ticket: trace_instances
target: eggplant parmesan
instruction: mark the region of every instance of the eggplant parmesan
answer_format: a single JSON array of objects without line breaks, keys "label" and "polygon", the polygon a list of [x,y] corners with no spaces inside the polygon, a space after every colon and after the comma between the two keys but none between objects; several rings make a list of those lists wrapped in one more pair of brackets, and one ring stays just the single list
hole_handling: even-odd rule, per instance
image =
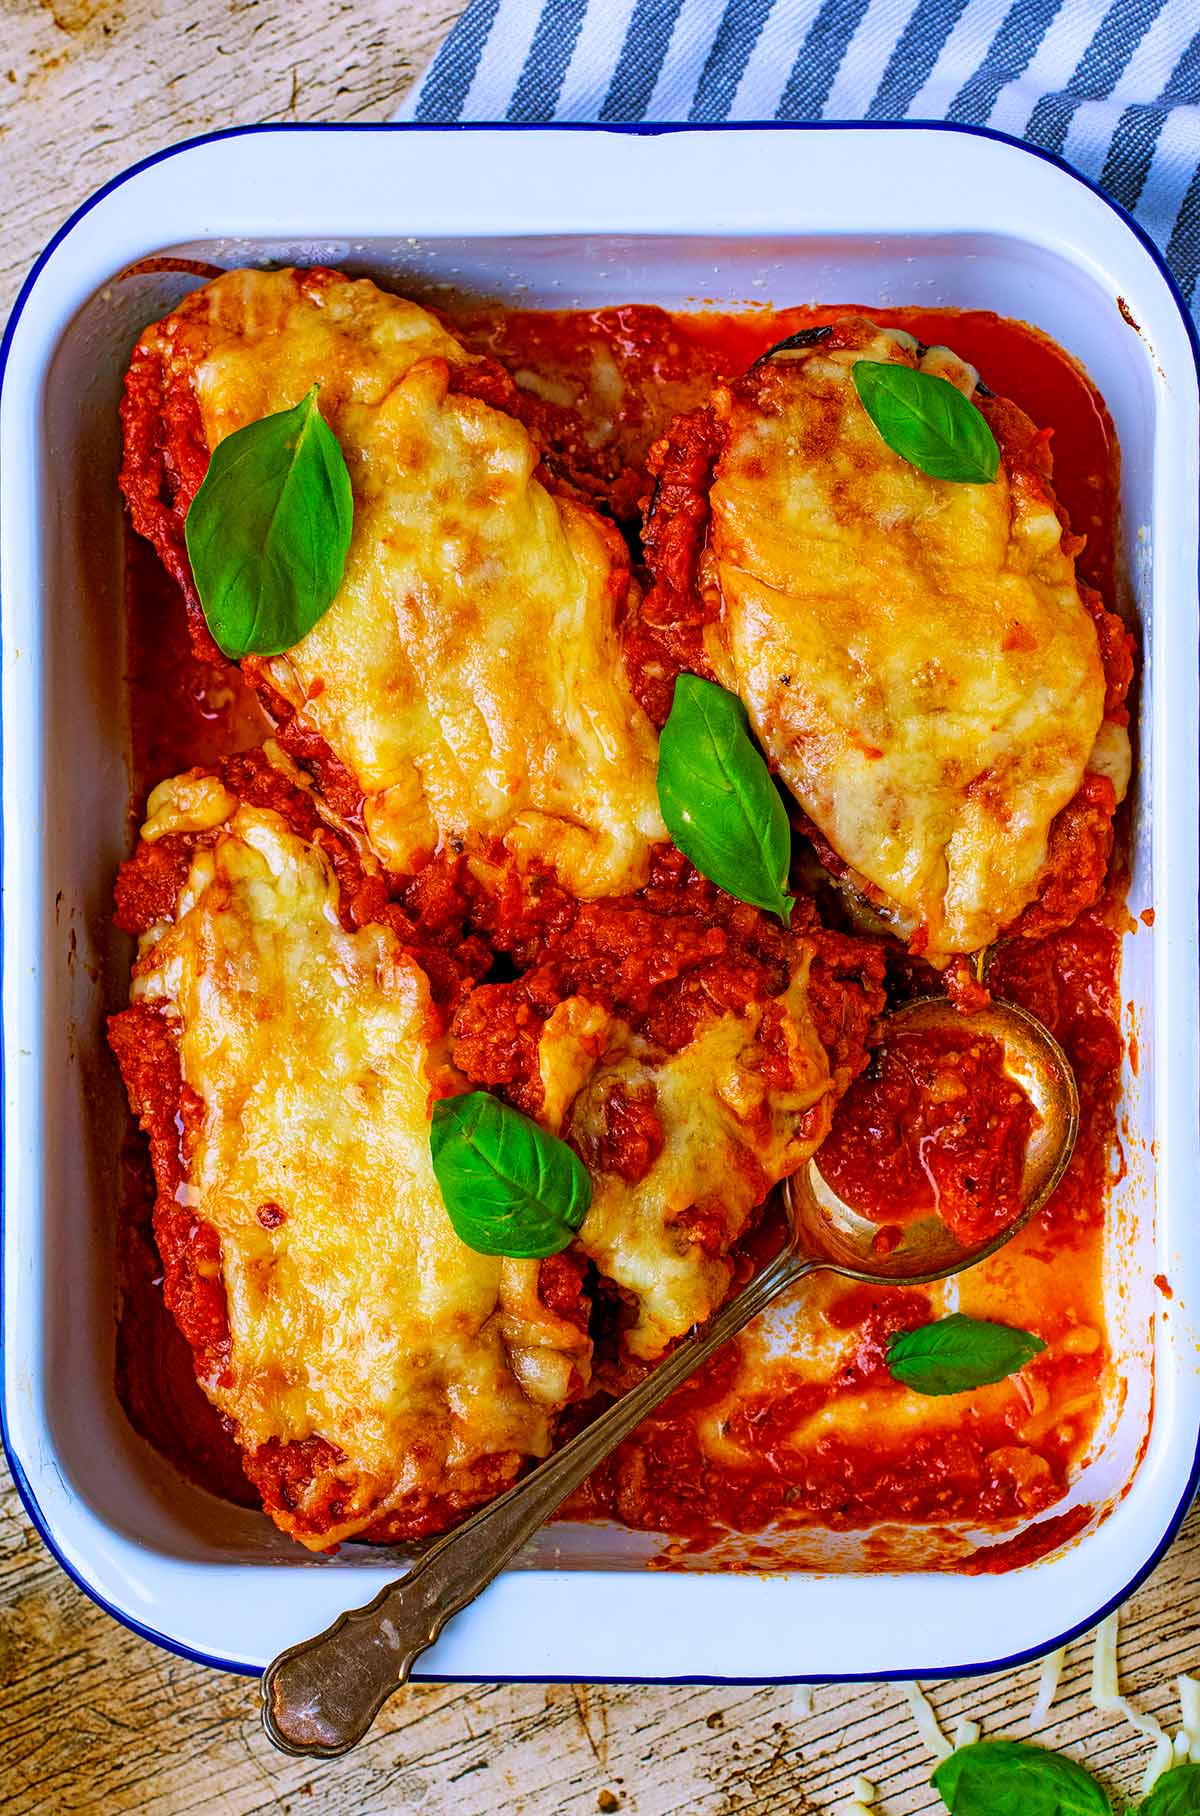
[{"label": "eggplant parmesan", "polygon": [[[154,1155],[158,1192],[155,1222],[168,1302],[194,1349],[200,1383],[244,1451],[246,1470],[281,1526],[314,1547],[352,1536],[407,1537],[499,1489],[525,1458],[547,1451],[554,1417],[586,1382],[590,1351],[581,1302],[565,1317],[539,1297],[539,1263],[480,1255],[456,1238],[440,1201],[429,1158],[429,1106],[468,1084],[454,1057],[487,1072],[477,1025],[505,1026],[496,986],[471,989],[471,947],[424,949],[424,930],[371,889],[371,860],[333,823],[282,750],[267,749],[160,783],[151,794],[138,848],[118,882],[119,921],[140,938],[129,1007],[113,1018],[109,1034]],[[755,994],[737,1007],[688,1012],[689,1039],[653,1027],[645,964],[627,947],[619,1003],[645,1002],[638,1029],[601,1005],[602,988],[564,997],[545,1018],[533,1053],[540,1120],[565,1133],[594,1170],[595,1190],[578,1246],[635,1308],[624,1337],[630,1356],[653,1356],[714,1309],[730,1283],[729,1250],[770,1188],[814,1151],[830,1125],[836,1080],[807,997],[817,941],[750,926],[743,933]],[[838,984],[838,1034],[861,1064],[882,965],[868,962],[876,987]],[[692,910],[682,967],[705,966],[710,991],[731,942]],[[458,1040],[452,1043],[444,1007],[459,997]]]},{"label": "eggplant parmesan", "polygon": [[[1002,1528],[1061,1501],[1101,1426],[1110,1371],[1099,1274],[1121,1052],[1113,817],[1127,780],[1131,640],[1112,608],[1115,451],[1087,376],[1033,330],[978,313],[843,310],[676,315],[641,307],[561,314],[488,308],[444,317],[366,282],[322,270],[226,273],[146,330],[134,351],[123,407],[130,560],[131,689],[140,837],[117,882],[117,926],[138,939],[129,997],[109,1035],[141,1130],[123,1239],[158,1260],[125,1266],[120,1388],[134,1422],[200,1481],[244,1474],[269,1516],[307,1547],[423,1537],[489,1499],[704,1320],[781,1240],[776,1185],[819,1152],[889,1241],[894,1197],[978,1233],[1008,1217],[1029,1109],[978,1041],[918,1052],[880,1042],[888,1005],[946,986],[964,1001],[967,955],[991,946],[986,989],[1035,1012],[1066,1049],[1081,1091],[1081,1140],[1061,1186],[1017,1242],[960,1282],[962,1312],[1027,1325],[1046,1346],[1017,1378],[929,1401],[889,1373],[889,1343],[943,1310],[938,1288],[899,1291],[818,1281],[726,1349],[619,1448],[568,1509],[666,1533],[692,1549],[764,1529],[924,1526],[931,1556],[968,1557],[947,1526]],[[184,524],[217,448],[315,387],[353,492],[349,555],[331,604],[282,654],[219,655],[190,562]],[[751,759],[786,785],[796,843],[774,915],[732,869],[721,888],[668,840],[658,804],[659,737],[682,673],[719,683],[745,705]],[[556,1253],[485,1253],[463,1234],[430,1137],[440,1102],[473,1096],[538,1142],[566,1143],[589,1188]],[[863,358],[944,376],[977,405],[1000,448],[1000,472],[989,485],[931,479],[888,446],[857,398],[852,368]],[[196,1400],[151,1390],[166,1331],[191,1362]]]},{"label": "eggplant parmesan", "polygon": [[836,1104],[862,1066],[883,1003],[884,958],[877,941],[850,941],[823,928],[807,904],[799,906],[788,931],[703,881],[673,850],[656,853],[649,885],[635,896],[580,904],[512,869],[476,865],[476,920],[495,949],[515,956],[521,975],[506,984],[483,983],[464,1000],[452,1026],[454,1060],[472,1080],[494,1088],[567,1140],[584,1158],[594,1181],[591,1206],[578,1233],[579,1248],[626,1301],[621,1340],[629,1355],[650,1360],[712,1312],[729,1289],[737,1243],[754,1224],[771,1189],[813,1154],[828,1132]]},{"label": "eggplant parmesan", "polygon": [[430,1103],[462,1086],[418,937],[400,912],[363,923],[354,909],[365,878],[352,844],[322,821],[281,754],[267,752],[161,782],[151,795],[138,849],[119,879],[120,922],[140,937],[129,1005],[109,1028],[136,1113],[150,1138],[157,1180],[155,1234],[164,1263],[164,1296],[194,1350],[198,1380],[242,1447],[245,1468],[279,1525],[317,1549],[360,1533],[387,1539],[425,1532],[507,1484],[525,1458],[546,1454],[556,1414],[586,1379],[590,1344],[580,1323],[550,1310],[538,1294],[538,1263],[480,1255],[459,1241],[446,1218],[428,1156]]},{"label": "eggplant parmesan", "polygon": [[[1045,440],[1015,405],[986,393],[975,396],[1002,452],[993,483],[958,483],[930,477],[889,448],[856,393],[852,371],[859,360],[918,367],[976,395],[975,370],[942,348],[921,350],[912,336],[852,315],[784,342],[735,382],[717,388],[705,410],[678,421],[654,453],[659,491],[646,542],[656,585],[643,613],[648,623],[692,624],[691,661],[742,697],[767,756],[787,784],[831,867],[919,952],[936,963],[986,947],[1054,883],[1058,819],[1079,802],[1109,820],[1127,785],[1130,759],[1123,701],[1130,674],[1128,638],[1075,573],[1077,547],[1056,507]],[[1109,846],[1105,839],[1091,892],[1102,882]]]},{"label": "eggplant parmesan", "polygon": [[318,384],[321,412],[340,440],[354,491],[354,531],[341,589],[321,621],[285,655],[246,663],[290,753],[309,767],[344,812],[360,813],[378,855],[392,872],[408,873],[446,841],[490,835],[552,867],[581,897],[607,894],[645,881],[651,842],[665,836],[655,799],[655,730],[634,699],[619,657],[619,631],[633,584],[621,535],[590,508],[542,483],[537,445],[506,407],[516,394],[502,369],[470,353],[429,312],[370,283],[317,271],[231,272],[194,293],[139,340],[125,386],[123,484],[135,528],[157,546],[188,598],[194,635],[205,653],[215,653],[194,587],[184,541],[184,521],[216,447],[238,428],[294,404]]}]

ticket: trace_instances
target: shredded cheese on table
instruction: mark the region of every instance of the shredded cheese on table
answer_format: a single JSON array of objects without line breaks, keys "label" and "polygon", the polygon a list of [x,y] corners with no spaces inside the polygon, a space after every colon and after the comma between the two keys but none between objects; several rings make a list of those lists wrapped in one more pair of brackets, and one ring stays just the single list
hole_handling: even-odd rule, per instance
[{"label": "shredded cheese on table", "polygon": [[1172,1763],[1175,1755],[1172,1740],[1154,1716],[1138,1709],[1120,1692],[1118,1659],[1119,1611],[1114,1611],[1096,1628],[1091,1681],[1091,1696],[1094,1706],[1102,1712],[1122,1715],[1138,1732],[1155,1741],[1155,1747],[1143,1781],[1142,1794],[1146,1795],[1156,1780]]},{"label": "shredded cheese on table", "polygon": [[1044,1723],[1057,1694],[1066,1648],[1062,1647],[1046,1656],[1042,1661],[1035,1700],[1027,1719],[1026,1728],[1027,1733],[1036,1732]]},{"label": "shredded cheese on table", "polygon": [[[1119,1611],[1113,1612],[1095,1630],[1091,1678],[1091,1700],[1097,1711],[1120,1716],[1155,1745],[1143,1779],[1141,1793],[1145,1798],[1159,1778],[1173,1766],[1186,1762],[1200,1763],[1200,1679],[1182,1673],[1177,1680],[1181,1725],[1173,1737],[1152,1714],[1136,1707],[1120,1690],[1118,1650],[1119,1636]],[[902,1685],[923,1744],[939,1763],[959,1749],[977,1743],[982,1732],[979,1723],[965,1716],[958,1717],[951,1742],[945,1735],[932,1704],[916,1681]],[[1065,1646],[1047,1655],[1042,1661],[1036,1697],[1026,1723],[1026,1732],[1033,1733],[1042,1725],[1056,1697],[1066,1652]],[[869,1796],[864,1798],[855,1786],[854,1801],[844,1807],[843,1816],[876,1816]]]},{"label": "shredded cheese on table", "polygon": [[917,1682],[907,1682],[902,1686],[912,1712],[921,1740],[931,1754],[939,1761],[949,1757],[955,1750],[939,1725],[935,1710]]},{"label": "shredded cheese on table", "polygon": [[1170,1735],[1161,1731],[1156,1741],[1155,1747],[1143,1778],[1141,1789],[1142,1795],[1146,1796],[1160,1777],[1176,1763],[1178,1756]]},{"label": "shredded cheese on table", "polygon": [[871,1781],[860,1775],[853,1783],[850,1800],[842,1807],[841,1816],[878,1816],[875,1800],[878,1794],[875,1786]]}]

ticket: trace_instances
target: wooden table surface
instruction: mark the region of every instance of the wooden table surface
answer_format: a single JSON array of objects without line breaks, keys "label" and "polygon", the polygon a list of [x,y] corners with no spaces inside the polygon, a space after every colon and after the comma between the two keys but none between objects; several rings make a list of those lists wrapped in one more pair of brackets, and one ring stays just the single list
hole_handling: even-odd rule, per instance
[{"label": "wooden table surface", "polygon": [[[39,1542],[0,1463],[0,1805],[8,1816],[28,1813],[153,1811],[234,1816],[275,1809],[324,1816],[403,1812],[476,1816],[502,1808],[518,1816],[573,1816],[619,1809],[633,1816],[793,1816],[836,1811],[858,1772],[879,1784],[883,1816],[941,1809],[928,1783],[929,1763],[899,1690],[885,1685],[819,1688],[809,1715],[798,1712],[789,1689],[548,1686],[416,1687],[392,1702],[373,1736],[351,1759],[314,1768],[273,1754],[258,1730],[256,1685],[169,1656],[119,1627],[70,1583]],[[260,120],[385,120],[462,8],[450,0],[101,0],[0,0],[0,312],[6,311],[31,260],[71,208],[118,170],[170,141],[227,124]],[[1200,1519],[1197,1515],[1124,1616],[1122,1662],[1127,1690],[1177,1725],[1172,1677],[1200,1667],[1200,1640],[1194,1636]],[[1128,1725],[1093,1713],[1087,1695],[1089,1646],[1074,1646],[1044,1739],[1085,1759],[1117,1790],[1134,1792],[1150,1749]],[[993,1732],[1018,1732],[1033,1698],[1036,1666],[1001,1677],[936,1686],[933,1699],[949,1724],[965,1712]]]}]

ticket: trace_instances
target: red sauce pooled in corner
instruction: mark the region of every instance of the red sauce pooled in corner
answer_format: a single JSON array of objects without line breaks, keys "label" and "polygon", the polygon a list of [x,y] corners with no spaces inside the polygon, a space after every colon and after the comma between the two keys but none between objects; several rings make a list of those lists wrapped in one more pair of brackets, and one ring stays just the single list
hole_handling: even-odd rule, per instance
[{"label": "red sauce pooled in corner", "polygon": [[[969,1395],[923,1400],[894,1382],[885,1367],[890,1337],[942,1312],[943,1289],[875,1289],[824,1279],[808,1283],[774,1323],[773,1340],[754,1327],[669,1400],[594,1476],[566,1511],[577,1517],[607,1516],[666,1533],[697,1551],[729,1531],[756,1532],[769,1523],[846,1529],[884,1522],[1014,1524],[1056,1504],[1087,1455],[1111,1384],[1102,1312],[1101,1243],[1111,1165],[1121,1047],[1118,991],[1120,889],[1111,883],[1108,897],[1065,932],[1013,941],[996,951],[988,987],[1039,1015],[1066,1050],[1081,1088],[1081,1136],[1067,1174],[1048,1205],[1012,1245],[958,1284],[958,1309],[1036,1330],[1048,1346],[1019,1376]],[[714,381],[736,374],[779,338],[840,313],[833,308],[679,315],[633,306],[580,313],[472,311],[452,323],[468,344],[499,359],[512,372],[558,476],[634,531],[643,494],[645,451],[676,413],[702,403]],[[983,1227],[1011,1190],[1027,1107],[1012,1101],[985,1042],[974,1041],[951,1068],[946,1050],[895,1041],[847,1099],[822,1161],[832,1181],[888,1224],[899,1196],[924,1193],[963,1229]],[[1104,404],[1077,365],[1036,331],[985,312],[887,309],[870,314],[956,351],[1053,435],[1056,493],[1086,545],[1077,562],[1081,577],[1113,604],[1116,445]],[[261,741],[265,722],[238,675],[197,663],[187,649],[182,605],[146,548],[134,545],[129,570],[135,811],[161,777]],[[118,1345],[118,1383],[132,1422],[188,1474],[231,1497],[252,1500],[231,1441],[193,1379],[187,1349],[161,1305],[139,1148],[123,1234],[125,1296]],[[1041,1530],[993,1553],[993,1568],[1011,1567],[1035,1555]],[[748,1241],[743,1276],[777,1237],[768,1220]],[[1048,1523],[1044,1542],[1052,1546],[1079,1524],[1075,1512]],[[969,1116],[946,1080],[969,1084]],[[896,964],[897,996],[911,988],[904,962]],[[962,1565],[966,1552],[948,1547],[946,1561]]]}]

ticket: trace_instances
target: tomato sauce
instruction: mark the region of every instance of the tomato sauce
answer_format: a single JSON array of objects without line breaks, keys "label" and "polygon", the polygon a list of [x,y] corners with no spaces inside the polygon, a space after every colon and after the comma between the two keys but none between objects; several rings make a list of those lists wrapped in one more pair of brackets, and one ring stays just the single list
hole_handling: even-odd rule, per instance
[{"label": "tomato sauce", "polygon": [[[988,977],[996,994],[1033,1010],[1063,1045],[1077,1077],[1081,1102],[1080,1137],[1063,1182],[1029,1226],[996,1256],[959,1280],[957,1310],[1034,1330],[1048,1345],[1018,1376],[969,1395],[917,1401],[894,1382],[882,1364],[886,1339],[949,1310],[944,1287],[902,1292],[819,1279],[804,1283],[784,1310],[794,1352],[781,1362],[753,1327],[712,1366],[703,1416],[698,1418],[694,1387],[672,1398],[599,1470],[572,1505],[582,1517],[599,1513],[702,1543],[717,1543],[725,1530],[754,1531],[769,1523],[848,1530],[887,1520],[1004,1525],[1053,1507],[1086,1457],[1112,1382],[1102,1308],[1101,1245],[1113,1154],[1121,1046],[1118,1019],[1120,893],[1118,888],[1066,932],[1000,948]],[[1040,1554],[1018,1545],[1005,1556],[1009,1568]],[[896,986],[902,998],[911,987],[900,966]]]},{"label": "tomato sauce", "polygon": [[[971,1394],[921,1401],[893,1381],[884,1364],[889,1338],[948,1309],[945,1288],[903,1291],[810,1281],[780,1315],[792,1339],[781,1354],[753,1327],[675,1394],[594,1476],[566,1511],[576,1517],[613,1517],[699,1548],[725,1532],[819,1525],[841,1530],[884,1522],[1012,1524],[1054,1506],[1089,1453],[1112,1381],[1102,1313],[1101,1244],[1113,1155],[1121,1046],[1118,986],[1120,881],[1064,930],[1037,929],[996,949],[988,988],[1038,1014],[1065,1047],[1080,1083],[1081,1139],[1059,1190],[1015,1242],[956,1286],[957,1309],[1034,1329],[1048,1346],[1019,1376]],[[648,450],[676,414],[701,407],[714,381],[734,376],[784,335],[835,315],[833,308],[675,315],[639,306],[570,313],[473,309],[453,314],[455,331],[511,374],[518,409],[542,441],[547,480],[606,511],[639,557]],[[710,913],[705,888],[668,865],[642,902],[575,904],[500,891],[480,931],[504,963],[457,1007],[458,1062],[498,1088],[536,1091],[530,1056],[543,1015],[568,987],[601,993],[667,1047],[686,1039],[702,993],[731,1001],[776,987],[781,957],[769,932]],[[896,1220],[893,1194],[940,1206],[975,1231],[1009,1199],[1024,1113],[1004,1089],[984,1043],[965,1059],[893,1045],[848,1097],[823,1163],[869,1200],[884,1229]],[[1115,592],[1116,443],[1104,404],[1079,367],[1037,331],[984,312],[889,309],[870,313],[970,359],[990,389],[1022,406],[1052,437],[1055,491],[1083,545],[1079,572],[1111,608]],[[144,545],[131,535],[128,567],[134,810],[161,777],[259,743],[267,722],[238,673],[192,655],[183,598]],[[133,1153],[122,1237],[124,1296],[118,1343],[118,1385],[133,1422],[186,1473],[232,1498],[248,1499],[235,1448],[185,1366],[189,1355],[164,1304],[149,1224],[146,1162]],[[844,1085],[862,1061],[863,1018],[842,1025],[849,977],[878,992],[880,972],[863,984],[863,947],[804,903],[821,950],[811,989]],[[599,1378],[615,1389],[639,1371],[619,1358],[620,1298],[566,1263],[547,1270],[543,1295],[579,1308],[590,1293]],[[633,1180],[650,1164],[661,1133],[648,1095],[613,1105],[605,1159]],[[459,913],[456,879],[434,867],[412,886],[405,912]],[[1079,802],[1077,840],[1093,870],[1108,861],[1108,804]],[[742,1244],[736,1282],[780,1240],[770,1212]],[[888,961],[888,989],[895,1001],[930,983],[898,949]],[[956,1073],[970,1082],[969,1115],[950,1096],[931,1106],[924,1087]],[[1011,1567],[1033,1554],[1020,1536],[989,1567]]]},{"label": "tomato sauce", "polygon": [[981,1243],[1014,1218],[1019,1209],[1024,1150],[1034,1121],[1029,1098],[1006,1073],[1002,1043],[990,1036],[929,1029],[899,1029],[886,1038],[840,1104],[819,1158],[822,1175],[847,1202],[884,1226],[936,1214],[964,1244]]}]

